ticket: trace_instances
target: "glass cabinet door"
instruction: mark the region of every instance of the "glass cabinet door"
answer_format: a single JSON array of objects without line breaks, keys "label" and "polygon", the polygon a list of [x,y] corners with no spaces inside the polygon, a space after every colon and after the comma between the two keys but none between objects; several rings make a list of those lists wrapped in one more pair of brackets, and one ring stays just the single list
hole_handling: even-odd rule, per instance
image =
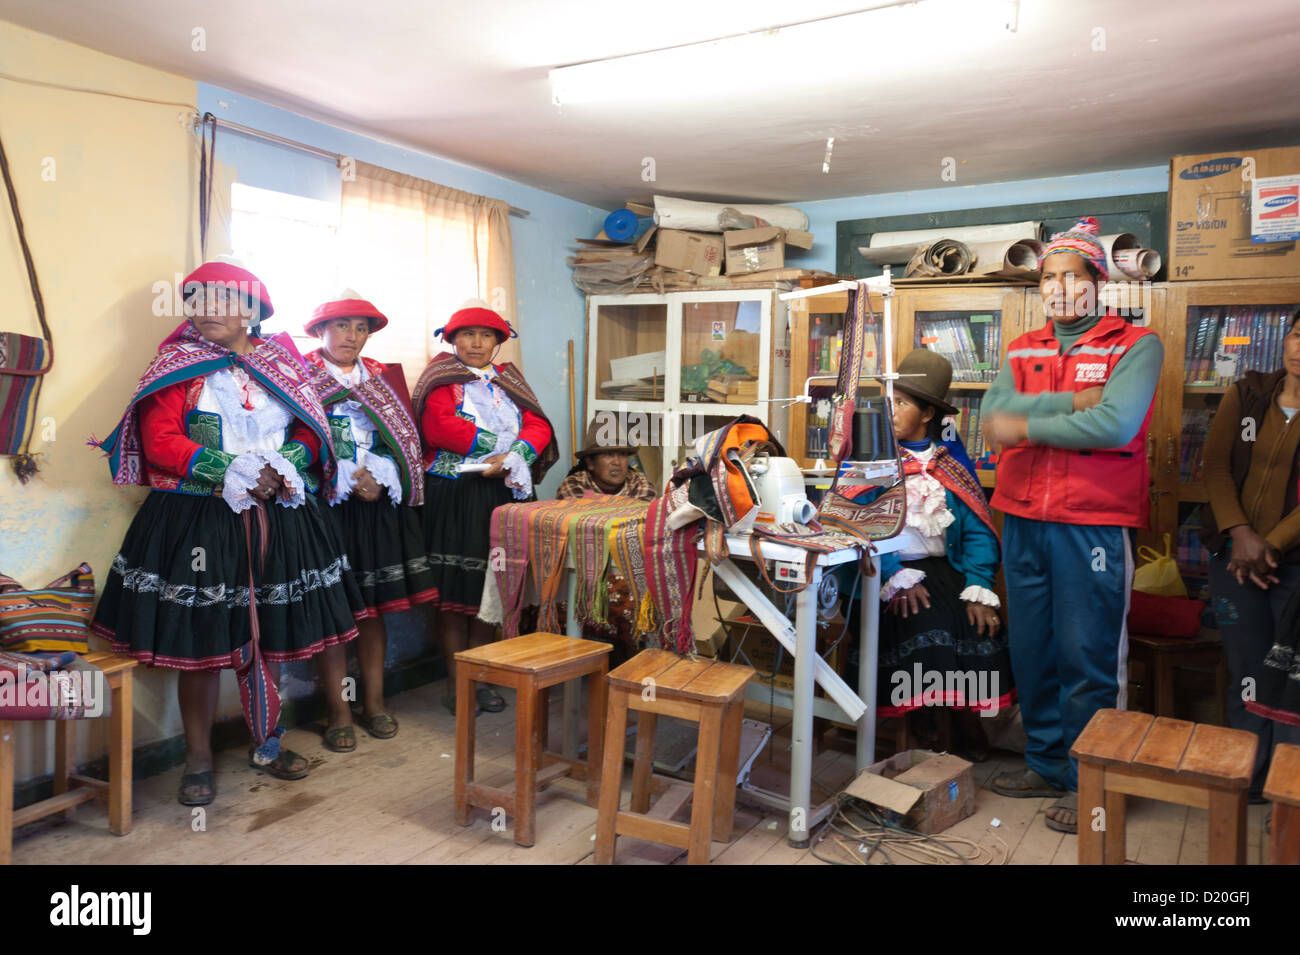
[{"label": "glass cabinet door", "polygon": [[596,352],[594,392],[597,399],[661,402],[665,400],[665,383],[668,360],[667,355],[668,304],[664,301],[632,304],[599,304],[595,306],[595,336]]},{"label": "glass cabinet door", "polygon": [[1194,289],[1178,295],[1178,308],[1170,315],[1171,340],[1166,339],[1166,349],[1182,346],[1182,403],[1177,460],[1173,458],[1175,443],[1169,442],[1167,469],[1177,469],[1177,525],[1175,557],[1189,582],[1207,577],[1209,556],[1198,535],[1204,521],[1203,509],[1208,507],[1208,494],[1204,485],[1204,447],[1210,424],[1223,396],[1246,371],[1269,373],[1283,367],[1283,343],[1292,317],[1300,306],[1300,293],[1293,301],[1265,304],[1250,301],[1251,288],[1238,288],[1230,295],[1216,289]]},{"label": "glass cabinet door", "polygon": [[760,372],[762,318],[762,302],[755,300],[682,302],[680,397],[681,402],[723,405],[757,405]]},{"label": "glass cabinet door", "polygon": [[952,382],[949,400],[959,410],[952,425],[979,473],[982,469],[981,481],[991,484],[996,464],[980,430],[980,407],[984,392],[996,376],[1000,367],[1003,315],[1000,309],[919,310],[914,311],[913,347],[923,347],[944,355],[952,366]]}]

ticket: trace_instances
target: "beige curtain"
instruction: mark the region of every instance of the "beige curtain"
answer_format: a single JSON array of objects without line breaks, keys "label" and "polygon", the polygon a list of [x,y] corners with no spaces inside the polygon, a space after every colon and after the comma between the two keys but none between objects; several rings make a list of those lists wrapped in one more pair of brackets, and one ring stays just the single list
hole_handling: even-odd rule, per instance
[{"label": "beige curtain", "polygon": [[[343,180],[339,233],[339,273],[344,285],[360,292],[388,316],[391,323],[366,346],[366,354],[385,362],[400,362],[412,387],[432,356],[445,347],[432,333],[469,300],[480,299],[499,313],[519,331],[508,203],[460,191],[362,162],[355,163],[355,178]],[[522,365],[518,339],[504,343],[496,360]]]}]

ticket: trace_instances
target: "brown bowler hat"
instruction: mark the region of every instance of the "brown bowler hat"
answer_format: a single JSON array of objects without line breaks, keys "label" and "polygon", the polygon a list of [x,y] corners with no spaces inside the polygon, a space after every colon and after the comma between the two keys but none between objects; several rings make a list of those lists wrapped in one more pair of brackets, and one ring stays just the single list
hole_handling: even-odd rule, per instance
[{"label": "brown bowler hat", "polygon": [[951,363],[942,355],[923,347],[914,350],[901,360],[897,369],[898,375],[912,375],[921,377],[906,377],[895,381],[894,389],[935,406],[941,414],[954,415],[958,413],[958,409],[946,400],[952,377]]},{"label": "brown bowler hat", "polygon": [[617,433],[620,429],[616,425],[611,429],[609,420],[602,421],[602,414],[598,412],[586,429],[583,448],[574,453],[577,458],[611,452],[620,452],[630,454],[636,453],[637,448],[628,444],[612,443],[625,436]]}]

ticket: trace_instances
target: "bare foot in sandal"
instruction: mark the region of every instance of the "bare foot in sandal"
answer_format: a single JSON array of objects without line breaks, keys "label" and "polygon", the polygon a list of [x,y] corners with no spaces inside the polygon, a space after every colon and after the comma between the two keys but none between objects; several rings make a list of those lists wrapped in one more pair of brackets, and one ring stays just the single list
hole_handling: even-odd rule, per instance
[{"label": "bare foot in sandal", "polygon": [[309,772],[309,764],[305,758],[290,750],[282,748],[274,760],[266,763],[257,762],[256,749],[250,749],[250,766],[256,769],[283,780],[296,780],[306,777]]},{"label": "bare foot in sandal", "polygon": [[1047,809],[1045,813],[1047,826],[1053,830],[1071,834],[1077,834],[1078,816],[1078,792],[1071,792],[1062,796]]}]

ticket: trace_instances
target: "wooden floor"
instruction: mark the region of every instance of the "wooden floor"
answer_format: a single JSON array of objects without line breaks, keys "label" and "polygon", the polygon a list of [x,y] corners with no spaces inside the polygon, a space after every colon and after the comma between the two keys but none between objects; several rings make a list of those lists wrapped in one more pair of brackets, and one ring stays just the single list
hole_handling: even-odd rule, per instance
[{"label": "wooden floor", "polygon": [[[318,733],[304,727],[287,733],[286,745],[310,759],[313,774],[303,781],[281,782],[248,767],[245,749],[218,754],[215,804],[196,812],[175,801],[180,768],[134,784],[134,832],[122,838],[108,834],[106,809],[98,803],[79,806],[67,821],[53,816],[14,833],[14,864],[287,863],[372,864],[591,864],[597,811],[585,805],[580,784],[562,779],[537,798],[537,844],[528,850],[514,846],[510,830],[494,831],[489,813],[476,810],[471,826],[461,828],[452,819],[454,718],[442,705],[442,683],[413,690],[390,701],[390,710],[402,723],[398,737],[376,741],[358,729],[358,750],[348,755],[325,751]],[[967,838],[989,847],[1012,864],[1075,864],[1078,840],[1046,828],[1043,814],[1051,799],[1008,799],[981,787],[974,815],[941,834]],[[1205,864],[1208,859],[1206,812],[1140,799],[1129,800],[1128,859],[1139,864]],[[713,862],[720,864],[823,864],[810,852],[788,846],[784,813],[745,806],[743,793],[737,807],[736,836],[729,845],[713,844]],[[513,704],[503,713],[478,717],[478,778],[490,784],[508,782],[514,770]],[[766,789],[785,777],[789,756],[788,712],[776,710],[774,740],[754,764],[754,778]],[[819,753],[814,764],[814,800],[831,795],[853,776],[853,756],[831,749]],[[684,853],[623,837],[617,844],[618,864],[683,864]],[[1248,863],[1260,864],[1265,806],[1250,806]],[[974,769],[980,785],[1000,771],[1024,765],[1020,758],[998,753]],[[749,716],[768,720],[768,706],[750,703]],[[558,709],[551,725],[558,732]]]}]

